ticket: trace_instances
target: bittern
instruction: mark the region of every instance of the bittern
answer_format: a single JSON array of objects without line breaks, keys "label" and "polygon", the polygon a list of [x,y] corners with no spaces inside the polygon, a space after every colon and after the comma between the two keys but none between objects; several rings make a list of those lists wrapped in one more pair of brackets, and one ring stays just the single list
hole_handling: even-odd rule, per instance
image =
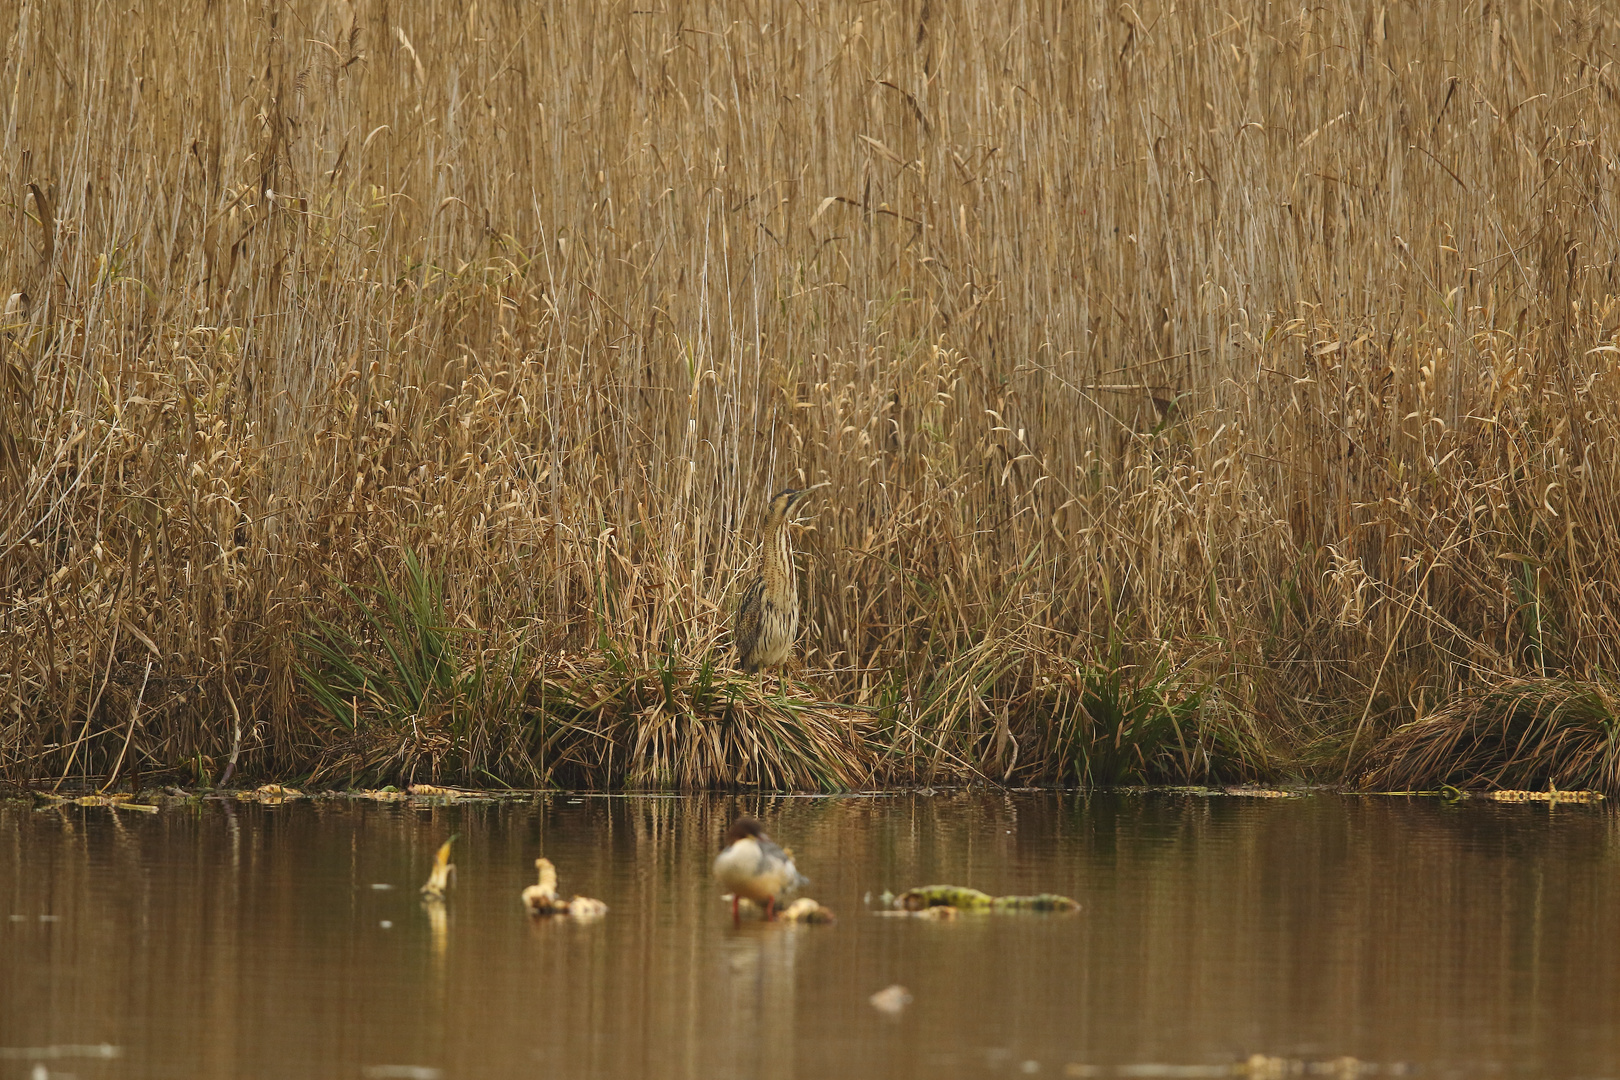
[{"label": "bittern", "polygon": [[772,498],[767,513],[757,571],[744,587],[735,615],[734,636],[740,665],[748,672],[781,665],[789,656],[797,632],[799,617],[799,600],[789,528],[789,515],[815,488],[782,490]]}]

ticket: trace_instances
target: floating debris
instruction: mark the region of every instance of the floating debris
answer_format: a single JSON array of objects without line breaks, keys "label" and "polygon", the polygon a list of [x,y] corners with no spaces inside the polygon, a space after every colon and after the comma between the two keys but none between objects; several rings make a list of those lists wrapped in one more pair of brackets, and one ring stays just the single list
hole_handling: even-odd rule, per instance
[{"label": "floating debris", "polygon": [[492,802],[523,797],[528,793],[513,791],[484,791],[427,784],[413,784],[402,790],[392,785],[374,789],[334,790],[325,792],[323,797],[391,803],[409,802],[415,805],[441,805],[460,802]]},{"label": "floating debris", "polygon": [[526,887],[520,896],[530,916],[542,917],[553,916],[568,917],[583,921],[598,919],[607,914],[608,906],[600,900],[577,895],[567,900],[560,899],[557,893],[557,875],[555,867],[549,859],[543,857],[534,860],[539,876],[538,884]]},{"label": "floating debris", "polygon": [[429,879],[421,888],[420,893],[426,901],[442,901],[445,897],[449,882],[456,868],[449,861],[451,846],[456,837],[454,835],[442,844],[438,850]]},{"label": "floating debris", "polygon": [[1030,896],[1006,896],[994,898],[990,907],[995,911],[1021,911],[1063,912],[1080,910],[1079,903],[1070,898],[1056,894],[1044,893]]},{"label": "floating debris", "polygon": [[265,784],[254,790],[234,792],[234,797],[240,801],[257,802],[269,805],[278,805],[304,797],[304,793],[296,789],[277,784]]},{"label": "floating debris", "polygon": [[1238,1067],[1227,1065],[1178,1065],[1159,1063],[1143,1063],[1119,1066],[1115,1074],[1122,1077],[1167,1078],[1171,1080],[1196,1080],[1200,1078],[1224,1077],[1233,1075]]},{"label": "floating debris", "polygon": [[597,899],[576,895],[568,901],[566,914],[577,921],[588,921],[602,918],[609,910],[605,902]]},{"label": "floating debris", "polygon": [[873,1007],[890,1016],[897,1016],[914,1000],[913,995],[903,985],[895,984],[871,994],[868,1001]]},{"label": "floating debris", "polygon": [[460,801],[494,801],[494,796],[487,793],[471,790],[446,787],[428,784],[412,784],[405,791],[412,802],[446,803]]},{"label": "floating debris", "polygon": [[967,911],[990,910],[993,899],[989,894],[973,889],[950,885],[932,885],[910,889],[900,894],[894,901],[895,906],[906,911],[919,911],[927,908],[945,906]]},{"label": "floating debris", "polygon": [[779,916],[782,921],[791,923],[830,924],[836,921],[833,912],[809,897],[800,897],[792,902]]},{"label": "floating debris", "polygon": [[41,793],[41,797],[47,801],[48,806],[59,807],[71,805],[89,807],[105,807],[115,809],[132,810],[145,813],[157,813],[160,808],[152,804],[133,802],[135,796],[128,794],[114,794],[110,795],[92,794],[73,797],[61,796],[50,793]]},{"label": "floating debris", "polygon": [[1252,1055],[1245,1061],[1234,1064],[1231,1069],[1232,1074],[1249,1076],[1255,1080],[1277,1080],[1300,1075],[1335,1077],[1341,1080],[1355,1080],[1358,1076],[1379,1074],[1393,1076],[1406,1075],[1410,1067],[1399,1062],[1382,1066],[1350,1056],[1321,1060],[1303,1060],[1257,1054]]},{"label": "floating debris", "polygon": [[1162,787],[1145,787],[1130,790],[1147,791],[1156,791],[1168,794],[1180,794],[1198,797],[1215,798],[1224,796],[1277,799],[1282,798],[1295,799],[1304,797],[1308,792],[1301,790],[1288,790],[1250,786],[1169,785]]},{"label": "floating debris", "polygon": [[[1222,1064],[1180,1064],[1157,1062],[1122,1064],[1112,1068],[1074,1062],[1066,1063],[1061,1070],[1063,1077],[1079,1079],[1109,1076],[1158,1080],[1213,1080],[1224,1077],[1247,1077],[1251,1080],[1285,1080],[1301,1076],[1330,1077],[1336,1080],[1357,1080],[1362,1076],[1378,1075],[1399,1077],[1409,1075],[1412,1069],[1404,1063],[1381,1065],[1347,1056],[1322,1060],[1286,1058],[1255,1053],[1245,1060]],[[1023,1067],[1026,1072],[1031,1071],[1027,1061]]]},{"label": "floating debris", "polygon": [[557,877],[554,865],[547,858],[539,858],[534,861],[539,877],[538,884],[529,886],[522,890],[521,899],[530,915],[548,915],[553,913],[554,906],[557,902]]},{"label": "floating debris", "polygon": [[1568,803],[1595,803],[1603,800],[1605,796],[1601,792],[1586,790],[1578,790],[1566,791],[1553,788],[1546,791],[1511,790],[1497,790],[1486,793],[1485,797],[1498,802],[1521,803],[1525,802]]},{"label": "floating debris", "polygon": [[880,916],[919,919],[934,921],[950,921],[959,917],[960,913],[958,908],[947,905],[942,905],[918,910],[895,909],[881,910],[875,913]]},{"label": "floating debris", "polygon": [[918,914],[939,909],[975,912],[991,911],[996,912],[1028,911],[1063,912],[1079,910],[1080,905],[1069,897],[1047,893],[1028,896],[1010,896],[994,897],[975,889],[949,885],[932,885],[908,890],[895,898],[894,903],[901,911]]},{"label": "floating debris", "polygon": [[378,789],[365,789],[345,793],[349,798],[387,803],[402,802],[409,798],[408,794],[391,786]]},{"label": "floating debris", "polygon": [[0,1047],[0,1060],[55,1060],[79,1058],[111,1060],[121,1057],[123,1053],[122,1046],[103,1044],[60,1044],[36,1047]]}]

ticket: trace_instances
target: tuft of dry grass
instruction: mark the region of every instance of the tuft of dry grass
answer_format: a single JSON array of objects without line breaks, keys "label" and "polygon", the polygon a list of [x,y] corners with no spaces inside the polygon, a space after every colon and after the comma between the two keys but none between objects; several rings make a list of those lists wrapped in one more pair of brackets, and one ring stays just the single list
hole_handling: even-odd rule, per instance
[{"label": "tuft of dry grass", "polygon": [[613,786],[693,790],[720,787],[755,787],[767,790],[841,791],[881,785],[899,773],[882,749],[880,724],[872,711],[815,700],[813,687],[790,684],[766,690],[756,678],[716,666],[713,658],[660,657],[643,669],[612,654],[559,664],[539,691],[547,700],[533,703],[530,725],[549,729],[544,781],[572,787]]},{"label": "tuft of dry grass", "polygon": [[357,630],[315,619],[304,643],[300,675],[314,706],[312,718],[325,721],[310,781],[345,777],[348,784],[456,777],[547,786],[699,789],[746,786],[777,790],[845,790],[879,783],[895,771],[879,744],[876,711],[814,700],[813,687],[776,680],[773,686],[718,662],[712,645],[699,655],[632,655],[609,643],[585,655],[531,650],[521,633],[486,634],[448,623],[440,580],[407,548],[403,579],[397,591],[383,567],[364,593],[341,585],[361,619]]},{"label": "tuft of dry grass", "polygon": [[1620,696],[1607,684],[1552,678],[1517,678],[1456,696],[1431,714],[1396,728],[1369,758],[1362,785],[1374,789],[1432,789],[1444,785],[1460,788],[1497,788],[1512,791],[1599,789],[1612,792],[1620,789]]},{"label": "tuft of dry grass", "polygon": [[[834,3],[759,10],[719,0],[662,12],[633,6],[305,3],[197,6],[158,0],[115,22],[73,4],[11,6],[0,61],[0,324],[0,776],[111,788],[175,768],[203,777],[356,774],[524,783],[828,785],[921,780],[1253,777],[1289,767],[1346,776],[1395,728],[1504,679],[1596,682],[1620,670],[1620,417],[1614,10],[1603,3],[1072,6]],[[829,498],[804,529],[804,680],[773,697],[738,684],[725,659],[724,612],[771,491],[825,481]],[[347,725],[298,672],[343,667],[314,641],[380,646],[377,572],[405,596],[409,550],[442,581],[442,630],[457,656],[422,696],[360,681]]]}]

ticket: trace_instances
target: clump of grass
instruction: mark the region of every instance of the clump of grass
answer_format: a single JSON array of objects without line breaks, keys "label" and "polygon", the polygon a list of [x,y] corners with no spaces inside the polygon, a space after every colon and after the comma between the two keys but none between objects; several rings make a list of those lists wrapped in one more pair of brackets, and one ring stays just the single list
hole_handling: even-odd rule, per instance
[{"label": "clump of grass", "polygon": [[[305,656],[298,669],[313,702],[337,730],[310,779],[339,775],[371,783],[449,777],[469,782],[515,775],[532,783],[582,788],[683,789],[757,787],[775,790],[843,791],[876,781],[883,771],[869,739],[877,721],[871,712],[816,700],[811,687],[785,680],[766,681],[717,664],[713,651],[693,660],[668,652],[642,660],[609,644],[588,656],[527,658],[521,642],[509,640],[502,677],[492,679],[483,655],[464,646],[476,629],[452,626],[445,615],[441,581],[407,549],[401,583],[396,587],[379,563],[377,582],[360,590],[340,585],[360,624],[354,629],[316,618],[302,638]],[[504,733],[505,753],[494,756],[479,745],[479,734]]]},{"label": "clump of grass", "polygon": [[692,658],[667,653],[642,666],[617,651],[559,661],[529,688],[524,722],[533,733],[546,779],[572,787],[626,787],[638,789],[685,789],[752,787],[774,790],[840,791],[872,785],[888,778],[875,738],[879,724],[874,712],[820,700],[812,687],[787,679],[769,687],[759,678],[717,663],[713,654]]},{"label": "clump of grass", "polygon": [[1177,782],[1221,782],[1267,775],[1262,747],[1228,716],[1216,686],[1200,685],[1162,665],[1141,673],[1116,666],[1075,666],[1040,697],[1039,716],[1046,733],[1039,760],[1058,770],[1055,779],[1089,786]]},{"label": "clump of grass", "polygon": [[1360,784],[1371,789],[1499,788],[1504,789],[1593,789],[1611,793],[1620,792],[1620,695],[1610,683],[1558,677],[1510,678],[1457,695],[1428,715],[1398,727],[1369,756]]},{"label": "clump of grass", "polygon": [[[467,629],[452,626],[445,615],[441,583],[409,548],[404,552],[404,580],[396,590],[379,563],[376,583],[359,591],[343,582],[338,586],[361,622],[355,630],[312,616],[310,631],[300,635],[305,657],[296,667],[313,703],[339,731],[331,755],[342,762],[352,779],[416,781],[419,770],[437,782],[453,758],[469,758],[468,737],[483,707],[485,672],[478,656],[468,659],[462,641]],[[312,780],[327,770],[317,766]]]},{"label": "clump of grass", "polygon": [[1091,662],[995,644],[992,640],[954,659],[943,659],[926,678],[910,709],[911,722],[897,726],[896,735],[909,742],[921,779],[939,776],[1009,782],[1113,786],[1130,784],[1212,782],[1254,778],[1270,774],[1263,740],[1240,711],[1230,707],[1217,682],[1201,681],[1195,666],[1174,670],[1163,660],[1145,668],[1124,664],[1117,652],[1105,662]]}]

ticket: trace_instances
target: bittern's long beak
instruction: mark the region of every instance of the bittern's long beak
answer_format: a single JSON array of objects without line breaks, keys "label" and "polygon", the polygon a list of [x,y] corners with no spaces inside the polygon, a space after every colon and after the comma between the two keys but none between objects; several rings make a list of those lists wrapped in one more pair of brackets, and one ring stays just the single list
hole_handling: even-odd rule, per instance
[{"label": "bittern's long beak", "polygon": [[792,505],[796,506],[807,498],[819,488],[831,486],[831,481],[824,481],[805,488],[796,490],[791,498]]}]

